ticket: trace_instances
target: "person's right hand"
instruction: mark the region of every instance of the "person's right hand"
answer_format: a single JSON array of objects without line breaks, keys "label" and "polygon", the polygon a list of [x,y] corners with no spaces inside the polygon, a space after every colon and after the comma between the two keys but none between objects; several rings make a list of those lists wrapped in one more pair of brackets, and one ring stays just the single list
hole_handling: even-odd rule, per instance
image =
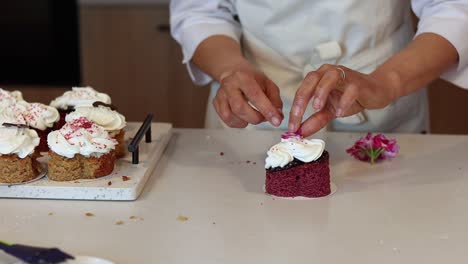
[{"label": "person's right hand", "polygon": [[280,95],[279,88],[263,73],[257,70],[247,62],[245,62],[232,69],[221,74],[220,78],[220,87],[213,101],[214,108],[224,123],[230,127],[237,128],[243,128],[250,124],[258,124],[267,121],[276,127],[280,125],[284,117],[282,111],[282,102]]}]

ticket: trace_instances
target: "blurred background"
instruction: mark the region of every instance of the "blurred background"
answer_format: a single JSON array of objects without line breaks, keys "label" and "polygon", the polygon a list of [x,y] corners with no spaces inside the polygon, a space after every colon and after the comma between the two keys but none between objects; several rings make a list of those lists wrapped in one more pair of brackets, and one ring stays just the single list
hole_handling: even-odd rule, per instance
[{"label": "blurred background", "polygon": [[[157,121],[173,123],[175,127],[196,128],[203,127],[209,87],[196,87],[192,84],[184,66],[181,64],[182,58],[180,47],[170,36],[169,14],[169,0],[16,0],[14,1],[2,1],[0,9],[0,33],[2,37],[0,44],[0,87],[10,90],[17,89],[22,91],[26,100],[47,103],[73,86],[91,86],[100,91],[110,94],[114,103],[129,121],[141,121],[148,112],[155,113]],[[464,90],[439,79],[429,87],[432,133],[459,134],[468,134],[468,90]]]}]

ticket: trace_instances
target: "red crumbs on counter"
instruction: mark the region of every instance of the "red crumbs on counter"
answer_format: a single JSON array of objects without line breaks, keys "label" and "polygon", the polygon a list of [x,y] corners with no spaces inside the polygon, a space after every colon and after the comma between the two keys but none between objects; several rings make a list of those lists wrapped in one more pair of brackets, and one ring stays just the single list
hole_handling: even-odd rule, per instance
[{"label": "red crumbs on counter", "polygon": [[224,152],[220,152],[219,154],[220,156],[224,156]]},{"label": "red crumbs on counter", "polygon": [[122,176],[122,180],[125,181],[131,180],[130,179],[130,177],[126,176]]},{"label": "red crumbs on counter", "polygon": [[112,184],[112,182],[110,181],[106,184],[109,186],[113,185]]}]

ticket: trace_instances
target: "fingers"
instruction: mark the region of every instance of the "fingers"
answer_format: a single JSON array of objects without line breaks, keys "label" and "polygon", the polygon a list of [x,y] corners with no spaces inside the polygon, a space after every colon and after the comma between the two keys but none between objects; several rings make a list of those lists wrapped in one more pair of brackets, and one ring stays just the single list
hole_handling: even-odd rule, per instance
[{"label": "fingers", "polygon": [[269,121],[273,126],[279,126],[284,117],[282,114],[282,101],[279,92],[279,88],[270,80],[263,75],[259,74],[255,75],[251,73],[237,72],[229,76],[224,77],[221,82],[221,86],[213,100],[213,104],[218,114],[225,123],[231,127],[244,127],[248,124],[258,124],[265,121]]},{"label": "fingers", "polygon": [[278,109],[282,109],[283,105],[282,99],[281,99],[280,95],[280,91],[277,85],[269,79],[265,79],[264,83],[265,89],[265,93],[266,95],[270,100],[273,105],[274,106]]},{"label": "fingers", "polygon": [[265,93],[273,105],[278,111],[281,116],[281,120],[283,120],[284,116],[282,111],[283,105],[282,99],[281,99],[279,87],[272,81],[270,79],[266,78],[264,82],[265,89]]},{"label": "fingers", "polygon": [[301,85],[297,91],[294,98],[289,118],[289,123],[288,130],[291,132],[296,132],[299,128],[302,121],[302,118],[307,108],[307,106],[313,95],[316,86],[319,82],[321,78],[321,73],[317,72],[309,72],[304,79]]},{"label": "fingers", "polygon": [[344,117],[345,115],[349,110],[354,103],[355,103],[359,96],[359,89],[357,85],[352,83],[345,85],[344,91],[340,99],[337,110],[336,111],[336,117]]},{"label": "fingers", "polygon": [[321,129],[325,127],[331,121],[335,118],[335,112],[332,107],[327,104],[327,107],[324,108],[311,116],[300,126],[301,134],[305,137],[307,137],[317,132]]},{"label": "fingers", "polygon": [[254,79],[250,78],[244,74],[238,74],[237,78],[238,77],[241,83],[240,89],[248,100],[252,103],[265,118],[267,120],[274,126],[279,126],[282,120],[282,116],[276,107],[272,103],[258,83]]},{"label": "fingers", "polygon": [[253,109],[247,102],[244,96],[239,89],[229,89],[225,91],[230,108],[234,115],[243,120],[251,124],[258,124],[266,120],[261,113]]},{"label": "fingers", "polygon": [[233,128],[245,128],[248,124],[247,122],[241,119],[234,114],[233,113],[229,105],[226,94],[222,91],[218,91],[217,95],[216,96],[213,101],[213,104],[216,111],[225,124]]},{"label": "fingers", "polygon": [[325,104],[326,104],[328,96],[332,90],[337,88],[339,83],[342,81],[341,78],[341,73],[335,68],[326,71],[317,86],[314,97],[313,106],[316,110],[318,110],[322,109]]}]

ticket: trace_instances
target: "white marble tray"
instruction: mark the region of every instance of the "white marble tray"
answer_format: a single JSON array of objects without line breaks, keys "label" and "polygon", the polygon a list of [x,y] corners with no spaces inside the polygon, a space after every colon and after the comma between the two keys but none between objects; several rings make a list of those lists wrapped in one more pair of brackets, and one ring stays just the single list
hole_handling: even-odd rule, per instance
[{"label": "white marble tray", "polygon": [[[46,177],[34,182],[22,185],[0,186],[0,197],[7,198],[57,199],[98,200],[136,200],[160,158],[169,141],[172,131],[172,125],[165,123],[152,123],[152,143],[146,143],[143,138],[140,144],[140,163],[133,165],[130,152],[124,158],[117,160],[115,168],[111,175],[97,179],[89,180],[83,180],[64,182],[51,181]],[[130,137],[134,136],[141,123],[129,123],[126,129],[126,138],[128,143]],[[128,180],[124,181],[122,176],[127,176]]]}]

